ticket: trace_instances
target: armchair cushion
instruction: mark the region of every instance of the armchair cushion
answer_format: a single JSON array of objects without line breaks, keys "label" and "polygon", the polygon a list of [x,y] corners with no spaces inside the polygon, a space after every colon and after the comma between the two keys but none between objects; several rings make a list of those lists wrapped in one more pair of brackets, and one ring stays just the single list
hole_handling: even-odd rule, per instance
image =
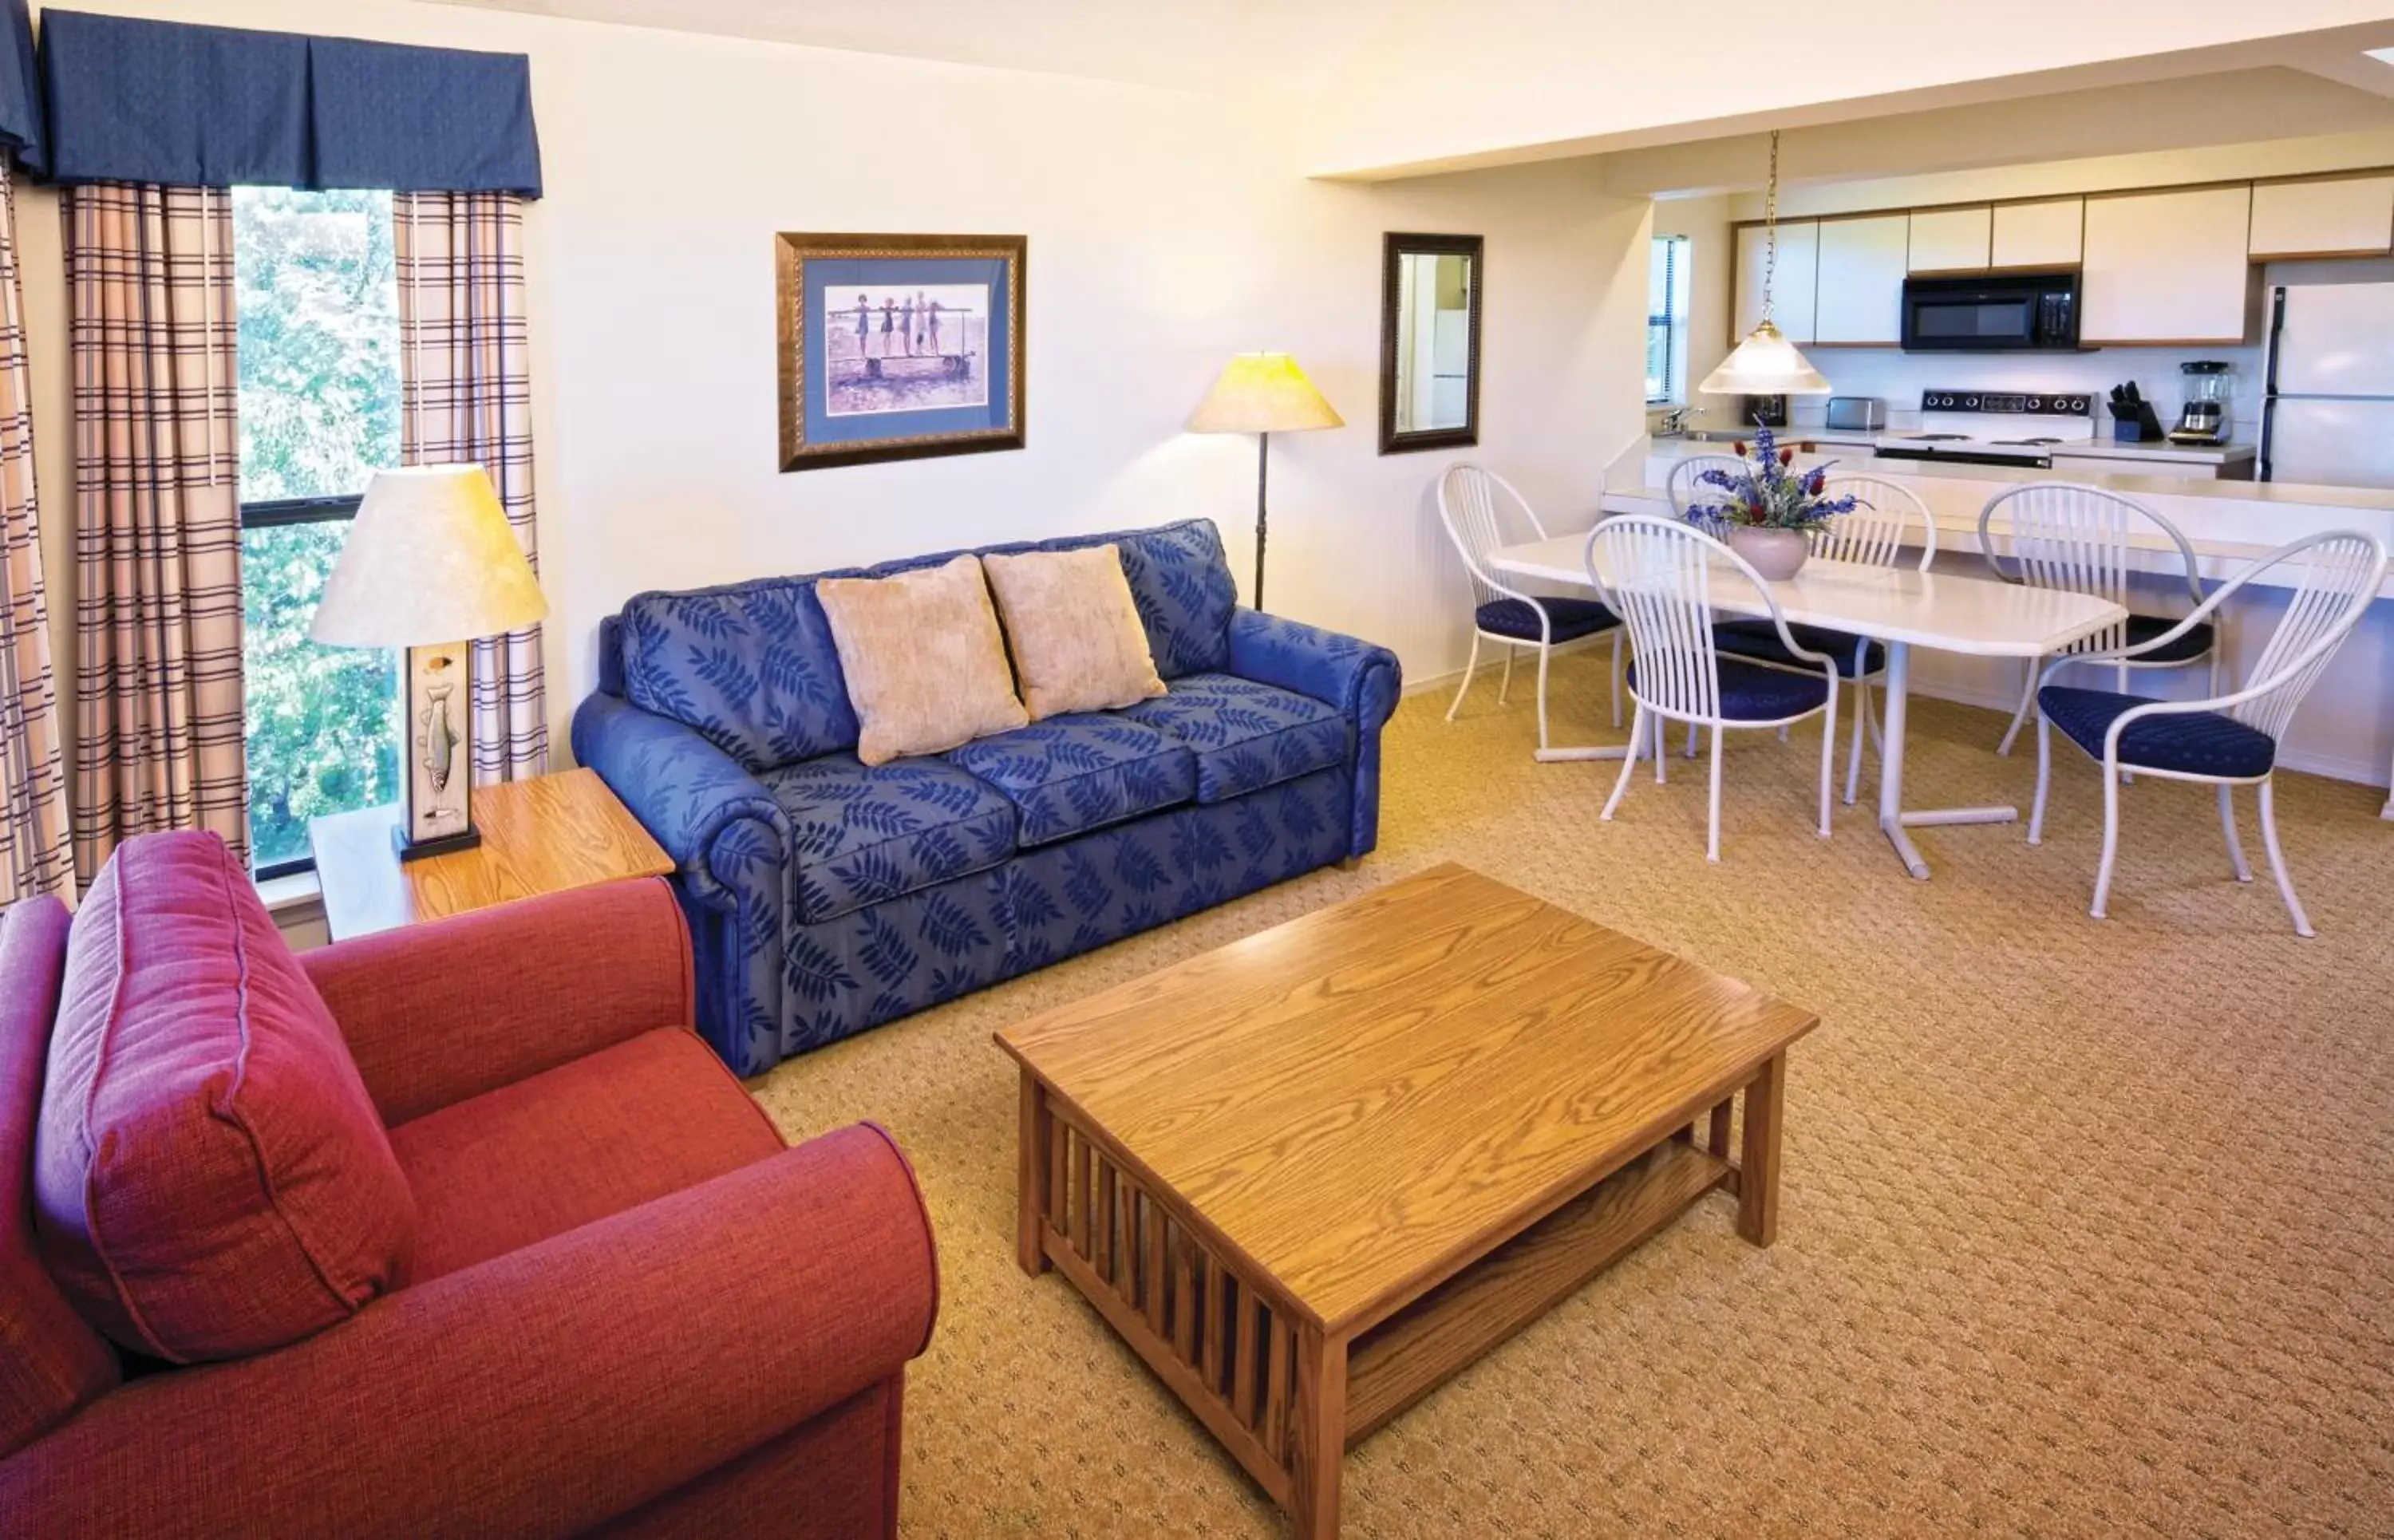
[{"label": "armchair cushion", "polygon": [[[1876,676],[1886,665],[1885,645],[1874,639],[1862,645],[1861,639],[1851,634],[1822,626],[1791,623],[1788,629],[1801,648],[1834,658],[1842,678]],[[1768,618],[1726,621],[1715,626],[1716,643],[1722,652],[1757,661],[1803,669],[1816,669],[1819,665],[1795,656],[1781,640],[1777,625]],[[1857,644],[1861,644],[1861,676],[1856,674]]]},{"label": "armchair cushion", "polygon": [[191,831],[128,839],[101,871],[72,930],[33,1157],[37,1226],[44,1254],[63,1292],[98,1328],[125,1346],[175,1362],[236,1358],[288,1345],[342,1321],[403,1279],[414,1238],[414,1204],[374,1106],[326,1007],[281,938],[246,872],[217,836]]},{"label": "armchair cushion", "polygon": [[1204,805],[1223,801],[1344,762],[1351,735],[1348,721],[1335,708],[1310,697],[1222,673],[1190,675],[1177,683],[1169,695],[1135,705],[1120,714],[1187,745],[1196,754],[1197,800]]},{"label": "armchair cushion", "polygon": [[1544,598],[1534,600],[1506,598],[1481,604],[1475,612],[1476,628],[1486,634],[1532,643],[1542,639],[1538,610],[1545,610],[1552,641],[1559,643],[1612,629],[1621,622],[1606,605],[1592,599],[1555,599]]},{"label": "armchair cushion", "polygon": [[701,1040],[684,1029],[650,1032],[537,1075],[452,1105],[392,1130],[390,1143],[414,1193],[419,1218],[414,1284],[495,1257],[779,1153],[783,1142],[764,1113]]},{"label": "armchair cushion", "polygon": [[788,816],[795,855],[795,888],[799,918],[817,925],[863,907],[998,865],[1015,852],[1015,809],[1004,795],[942,757],[917,757],[870,768],[845,751],[769,773],[764,782]]},{"label": "armchair cushion", "polygon": [[[2254,778],[2270,773],[2277,746],[2268,735],[2218,712],[2162,713],[2134,721],[2124,731],[2120,744],[2120,762],[2126,766],[2232,779]],[[2049,685],[2038,691],[2038,706],[2047,719],[2091,757],[2100,760],[2111,723],[2125,711],[2153,703],[2147,698],[2104,691]]]},{"label": "armchair cushion", "polygon": [[[1829,685],[1823,673],[1801,673],[1762,665],[1724,655],[1717,659],[1720,713],[1724,720],[1769,722],[1797,717],[1821,708],[1827,700]],[[1637,689],[1638,665],[1633,661],[1624,671],[1627,683],[1634,695]]]},{"label": "armchair cushion", "polygon": [[[2181,665],[2194,662],[2210,655],[2216,637],[2212,624],[2205,622],[2191,626],[2185,634],[2166,645],[2138,655],[2132,662],[2151,665]],[[2167,634],[2181,623],[2179,618],[2130,613],[2124,625],[2124,643],[2131,647],[2142,645]]]},{"label": "armchair cushion", "polygon": [[948,758],[1000,791],[1018,809],[1018,844],[1024,849],[1059,841],[1154,810],[1190,802],[1196,794],[1196,766],[1190,750],[1164,734],[1115,713],[1062,715],[1022,729],[978,740],[953,752]]}]

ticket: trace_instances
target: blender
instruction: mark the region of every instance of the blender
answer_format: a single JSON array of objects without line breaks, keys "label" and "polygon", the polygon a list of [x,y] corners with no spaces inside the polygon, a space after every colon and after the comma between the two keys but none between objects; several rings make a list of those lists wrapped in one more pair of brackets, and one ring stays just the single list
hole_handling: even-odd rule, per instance
[{"label": "blender", "polygon": [[2189,361],[2181,365],[2185,395],[2181,416],[2166,436],[2174,443],[2188,445],[2217,445],[2226,441],[2229,429],[2229,410],[2232,365],[2225,360]]}]

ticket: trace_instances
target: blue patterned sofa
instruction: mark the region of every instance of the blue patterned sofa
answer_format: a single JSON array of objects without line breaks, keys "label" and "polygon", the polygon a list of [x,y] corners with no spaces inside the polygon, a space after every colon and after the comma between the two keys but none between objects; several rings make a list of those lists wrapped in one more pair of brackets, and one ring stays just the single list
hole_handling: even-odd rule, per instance
[{"label": "blue patterned sofa", "polygon": [[[857,724],[812,576],[771,579],[683,593],[644,593],[601,625],[599,689],[577,709],[571,736],[576,759],[601,776],[677,862],[672,881],[694,932],[701,1030],[736,1072],[752,1075],[785,1058],[1371,849],[1376,842],[1380,734],[1400,690],[1398,660],[1385,649],[1239,607],[1217,530],[1195,520],[1151,530],[990,547],[995,553],[1116,543],[1167,694],[1119,711],[1060,716],[941,755],[867,768],[854,756]],[[953,559],[949,552],[823,576],[882,575]]]}]

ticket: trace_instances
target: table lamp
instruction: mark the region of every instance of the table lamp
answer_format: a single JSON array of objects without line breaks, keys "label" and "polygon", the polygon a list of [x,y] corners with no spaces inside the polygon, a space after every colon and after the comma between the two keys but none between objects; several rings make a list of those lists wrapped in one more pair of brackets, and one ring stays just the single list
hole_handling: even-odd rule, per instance
[{"label": "table lamp", "polygon": [[471,810],[472,731],[470,642],[532,626],[546,617],[548,606],[486,472],[478,465],[448,465],[380,471],[370,484],[309,627],[313,640],[334,646],[403,650],[401,698],[401,816],[393,836],[402,861],[468,849],[480,843]]},{"label": "table lamp", "polygon": [[1344,427],[1343,420],[1314,387],[1290,355],[1272,351],[1235,354],[1189,423],[1190,431],[1204,433],[1254,433],[1258,435],[1258,480],[1256,512],[1256,569],[1252,605],[1262,609],[1268,518],[1267,496],[1269,434]]}]

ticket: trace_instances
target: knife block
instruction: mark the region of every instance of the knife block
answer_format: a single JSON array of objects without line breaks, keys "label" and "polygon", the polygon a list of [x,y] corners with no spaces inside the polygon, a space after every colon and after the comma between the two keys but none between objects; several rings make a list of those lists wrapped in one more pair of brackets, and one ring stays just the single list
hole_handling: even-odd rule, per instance
[{"label": "knife block", "polygon": [[2159,441],[2164,437],[2164,432],[2150,402],[2140,401],[2126,408],[2116,402],[2105,403],[2114,419],[2112,435],[2114,441],[2126,443]]}]

